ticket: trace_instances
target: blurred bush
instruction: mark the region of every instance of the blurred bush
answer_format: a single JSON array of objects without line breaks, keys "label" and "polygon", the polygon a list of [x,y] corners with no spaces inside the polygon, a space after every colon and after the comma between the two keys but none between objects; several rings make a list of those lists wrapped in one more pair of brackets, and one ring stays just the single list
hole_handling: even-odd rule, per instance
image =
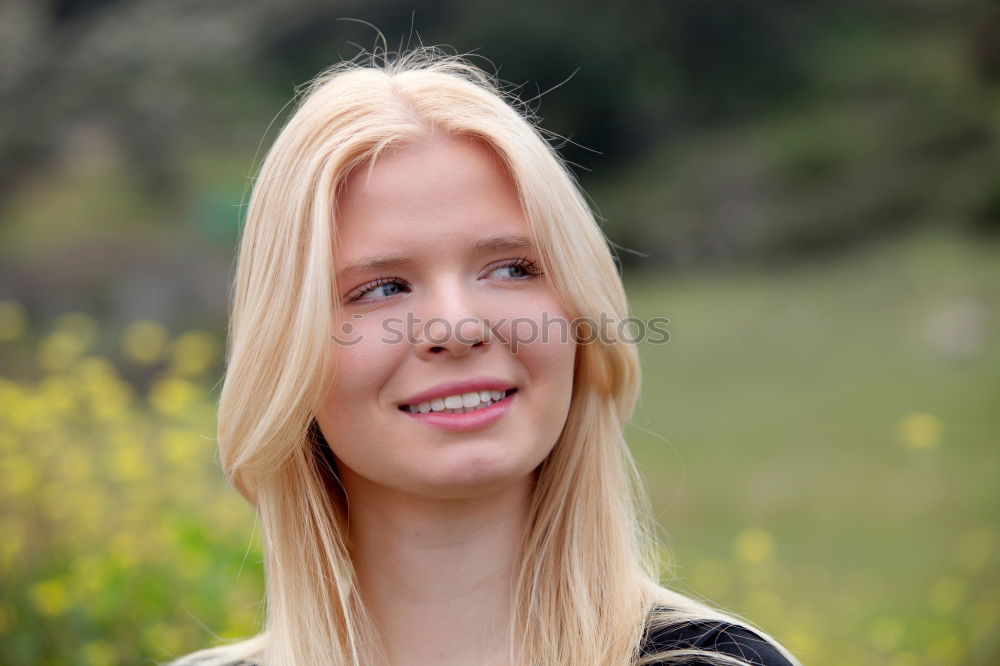
[{"label": "blurred bush", "polygon": [[259,545],[252,537],[252,512],[235,492],[227,489],[215,460],[214,407],[207,372],[217,367],[221,348],[216,336],[200,329],[173,336],[160,324],[140,321],[125,329],[120,362],[156,368],[145,391],[138,392],[109,359],[90,353],[101,326],[84,313],[66,313],[37,340],[25,340],[22,308],[11,302],[0,303],[0,344],[15,346],[38,364],[36,382],[0,377],[0,580],[0,664],[100,664],[139,663],[145,658],[163,660],[207,644],[210,636],[234,637],[255,632],[262,592]]},{"label": "blurred bush", "polygon": [[62,0],[46,3],[15,0],[0,5],[0,291],[44,318],[74,307],[120,323],[147,316],[177,327],[223,324],[227,273],[254,167],[288,113],[295,88],[332,63],[382,44],[369,22],[384,31],[389,49],[424,43],[449,45],[497,73],[543,120],[595,201],[610,236],[620,246],[625,271],[640,267],[680,268],[735,260],[765,263],[800,259],[869,242],[918,226],[959,226],[977,233],[997,228],[998,98],[1000,11],[984,0],[950,2],[833,0],[803,4],[777,0],[679,0],[614,3],[582,0],[569,11],[557,4],[440,2],[414,9],[400,0],[181,3]]}]

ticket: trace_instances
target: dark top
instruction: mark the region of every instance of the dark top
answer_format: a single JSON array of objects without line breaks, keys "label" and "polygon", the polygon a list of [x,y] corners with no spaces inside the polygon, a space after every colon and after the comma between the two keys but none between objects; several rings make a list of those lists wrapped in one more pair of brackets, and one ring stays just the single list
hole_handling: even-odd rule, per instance
[{"label": "dark top", "polygon": [[[640,651],[642,657],[664,650],[672,650],[696,648],[738,658],[753,666],[792,666],[790,662],[773,646],[755,633],[734,624],[718,621],[700,621],[679,624],[655,631],[646,637]],[[713,666],[707,661],[696,656],[682,662],[662,661],[673,666]],[[201,658],[190,656],[173,662],[168,666],[194,666],[202,662]],[[229,661],[226,666],[257,666],[254,662],[246,660]]]},{"label": "dark top", "polygon": [[[768,642],[754,632],[734,624],[718,621],[699,621],[675,625],[660,629],[647,636],[641,648],[641,656],[646,656],[662,650],[690,649],[695,648],[739,658],[753,666],[791,666],[791,662]],[[673,661],[668,663],[688,666],[709,666],[710,662],[695,656],[682,662]]]}]

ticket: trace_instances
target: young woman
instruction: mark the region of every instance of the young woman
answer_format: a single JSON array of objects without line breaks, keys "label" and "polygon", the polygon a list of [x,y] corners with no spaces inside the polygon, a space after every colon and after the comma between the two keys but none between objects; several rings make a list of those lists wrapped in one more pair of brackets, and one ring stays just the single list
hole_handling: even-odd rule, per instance
[{"label": "young woman", "polygon": [[531,121],[505,98],[483,71],[457,58],[424,49],[378,63],[344,63],[316,78],[267,155],[253,191],[239,251],[226,378],[219,406],[219,456],[228,478],[260,515],[268,599],[266,629],[251,640],[190,655],[175,664],[235,664],[267,666],[575,665],[726,664],[785,666],[798,663],[766,634],[659,585],[657,557],[645,496],[622,434],[637,396],[640,376],[635,344],[616,337],[616,323],[628,316],[626,296],[605,238],[567,168]]}]

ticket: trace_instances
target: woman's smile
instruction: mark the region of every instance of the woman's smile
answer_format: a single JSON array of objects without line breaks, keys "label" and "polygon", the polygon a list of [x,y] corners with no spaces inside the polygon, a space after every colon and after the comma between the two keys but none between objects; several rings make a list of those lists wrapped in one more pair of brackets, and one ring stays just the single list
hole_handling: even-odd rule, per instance
[{"label": "woman's smile", "polygon": [[398,408],[408,416],[425,425],[451,431],[475,430],[491,425],[507,414],[517,389],[505,380],[489,377],[475,377],[466,380],[446,382],[410,397]]},{"label": "woman's smile", "polygon": [[[450,396],[438,404],[434,403],[422,403],[418,406],[419,410],[407,409],[406,415],[425,425],[451,431],[460,431],[481,429],[491,425],[506,415],[513,404],[516,394],[516,389],[512,389],[510,393],[496,392],[483,399],[483,396],[471,393],[460,396]],[[450,399],[454,405],[455,399],[466,406],[453,408],[447,407]],[[477,401],[474,405],[469,406],[473,401]]]},{"label": "woman's smile", "polygon": [[407,412],[421,414],[430,412],[441,413],[456,413],[460,414],[465,412],[479,410],[501,401],[509,392],[501,391],[481,390],[483,391],[451,395],[422,402],[418,404],[402,405],[401,409]]}]

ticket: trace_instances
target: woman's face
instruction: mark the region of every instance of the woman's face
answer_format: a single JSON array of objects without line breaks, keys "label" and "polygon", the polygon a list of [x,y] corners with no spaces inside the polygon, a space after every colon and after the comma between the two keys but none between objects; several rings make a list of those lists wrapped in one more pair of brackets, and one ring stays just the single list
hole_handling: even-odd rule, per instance
[{"label": "woman's face", "polygon": [[405,146],[355,170],[346,183],[338,204],[335,260],[342,317],[335,325],[333,383],[316,416],[320,427],[334,453],[347,493],[384,490],[438,498],[470,497],[493,492],[528,476],[550,452],[565,424],[571,396],[576,348],[565,314],[542,267],[514,187],[491,149],[471,138],[446,136],[427,143]]}]

